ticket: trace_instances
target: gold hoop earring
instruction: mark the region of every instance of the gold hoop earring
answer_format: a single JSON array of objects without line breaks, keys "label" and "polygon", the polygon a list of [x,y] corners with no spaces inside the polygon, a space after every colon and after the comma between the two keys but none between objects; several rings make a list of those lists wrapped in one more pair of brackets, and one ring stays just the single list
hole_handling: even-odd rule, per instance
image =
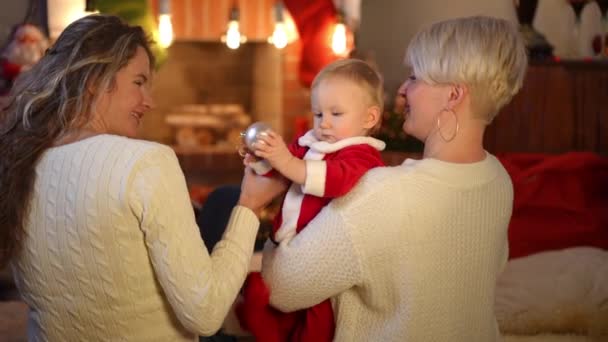
[{"label": "gold hoop earring", "polygon": [[441,113],[440,111],[440,115],[437,116],[437,127],[440,137],[446,142],[451,142],[455,138],[458,133],[459,129],[459,126],[458,119],[454,110],[450,109],[443,109],[442,112],[446,111],[451,113],[454,117],[456,124],[455,130],[451,137],[447,138],[446,138],[442,132],[441,127]]}]

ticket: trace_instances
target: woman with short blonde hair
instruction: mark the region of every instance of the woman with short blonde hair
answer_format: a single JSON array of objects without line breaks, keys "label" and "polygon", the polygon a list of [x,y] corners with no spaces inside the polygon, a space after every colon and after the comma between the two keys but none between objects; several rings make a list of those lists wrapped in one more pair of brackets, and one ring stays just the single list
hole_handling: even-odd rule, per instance
[{"label": "woman with short blonde hair", "polygon": [[504,105],[518,92],[522,85],[527,64],[526,47],[519,43],[520,39],[516,26],[505,20],[498,20],[485,17],[475,17],[471,18],[461,18],[444,21],[416,34],[410,43],[404,63],[410,67],[418,78],[430,84],[465,84],[470,88],[472,108],[476,115],[490,123]]},{"label": "woman with short blonde hair", "polygon": [[[483,148],[483,134],[488,123],[520,88],[526,67],[525,49],[516,27],[504,20],[486,17],[470,17],[440,22],[422,30],[412,41],[407,52],[406,63],[412,66],[412,72],[398,92],[406,99],[404,131],[425,143],[423,158],[419,160],[406,159],[401,166],[372,169],[346,196],[331,202],[288,246],[277,246],[267,242],[264,252],[262,274],[270,289],[270,303],[280,310],[290,312],[313,305],[328,298],[332,300],[336,321],[335,341],[496,341],[501,339],[494,313],[494,291],[497,277],[505,265],[508,255],[507,232],[513,201],[513,190],[510,178],[500,162]],[[262,179],[248,178],[242,188],[256,193],[260,201],[277,194],[278,185],[261,184]]]}]

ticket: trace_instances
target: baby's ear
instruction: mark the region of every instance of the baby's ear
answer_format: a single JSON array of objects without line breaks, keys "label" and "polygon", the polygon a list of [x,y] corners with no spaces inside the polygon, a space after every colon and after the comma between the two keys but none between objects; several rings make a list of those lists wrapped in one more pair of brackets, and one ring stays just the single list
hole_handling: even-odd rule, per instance
[{"label": "baby's ear", "polygon": [[372,106],[368,108],[367,113],[366,121],[364,123],[364,128],[367,129],[371,129],[375,127],[379,122],[382,116],[382,112],[381,114],[380,109],[378,106]]}]

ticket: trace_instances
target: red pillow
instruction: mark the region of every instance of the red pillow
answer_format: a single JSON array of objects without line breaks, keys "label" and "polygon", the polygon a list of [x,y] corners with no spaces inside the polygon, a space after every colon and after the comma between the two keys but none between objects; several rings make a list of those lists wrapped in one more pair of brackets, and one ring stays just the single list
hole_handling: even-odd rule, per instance
[{"label": "red pillow", "polygon": [[536,154],[501,154],[497,155],[512,178],[514,189],[514,200],[513,213],[509,228],[509,240],[510,258],[517,258],[543,251],[560,249],[577,246],[590,246],[608,249],[608,159],[590,152],[572,152],[558,155]]}]

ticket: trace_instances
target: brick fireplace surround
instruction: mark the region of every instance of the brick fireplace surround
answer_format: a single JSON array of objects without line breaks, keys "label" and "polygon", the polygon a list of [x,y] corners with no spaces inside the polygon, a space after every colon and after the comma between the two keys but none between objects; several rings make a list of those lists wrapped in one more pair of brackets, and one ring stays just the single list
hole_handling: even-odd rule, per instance
[{"label": "brick fireplace surround", "polygon": [[[241,31],[249,40],[237,50],[231,50],[219,40],[225,31],[232,0],[171,0],[171,9],[175,41],[168,51],[168,58],[157,71],[153,84],[153,95],[157,107],[146,115],[141,133],[143,138],[169,144],[175,144],[175,130],[165,123],[165,117],[174,109],[182,105],[200,104],[240,104],[253,121],[263,120],[269,123],[289,141],[293,138],[294,132],[309,116],[309,90],[302,86],[298,78],[298,71],[302,46],[298,39],[280,51],[266,41],[273,31],[273,10],[274,0],[239,1]],[[240,181],[242,166],[240,158],[234,153],[206,153],[175,148],[189,183],[206,184],[232,183]],[[154,12],[157,12],[157,1],[148,1]]]}]

